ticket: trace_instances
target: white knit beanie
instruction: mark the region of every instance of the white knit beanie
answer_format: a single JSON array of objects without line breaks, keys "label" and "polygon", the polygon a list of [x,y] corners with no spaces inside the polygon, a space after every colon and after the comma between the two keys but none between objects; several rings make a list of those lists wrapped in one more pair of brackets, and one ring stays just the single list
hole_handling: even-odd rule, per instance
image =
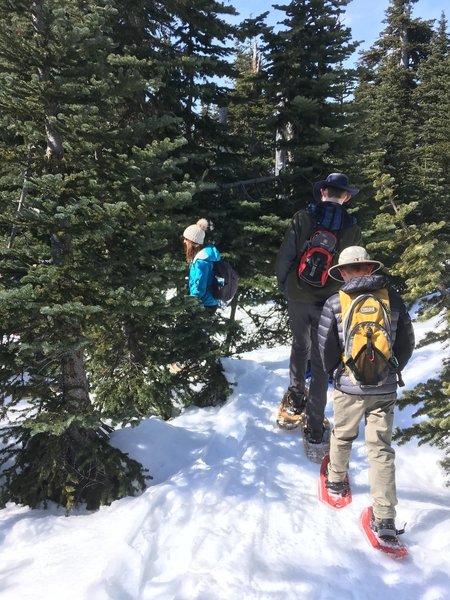
[{"label": "white knit beanie", "polygon": [[202,218],[195,224],[189,226],[184,230],[183,237],[197,244],[203,245],[205,236],[205,232],[208,228],[209,224],[206,218]]}]

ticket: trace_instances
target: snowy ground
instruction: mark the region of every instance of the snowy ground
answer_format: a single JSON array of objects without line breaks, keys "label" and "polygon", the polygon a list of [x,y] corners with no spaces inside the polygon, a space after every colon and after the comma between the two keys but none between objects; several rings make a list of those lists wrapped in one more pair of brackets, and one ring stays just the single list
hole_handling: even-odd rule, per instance
[{"label": "snowy ground", "polygon": [[[403,538],[410,551],[410,558],[398,562],[372,549],[363,537],[357,520],[362,509],[369,504],[365,448],[361,438],[354,443],[350,474],[354,503],[341,511],[334,511],[317,501],[318,465],[306,461],[299,431],[286,432],[277,428],[274,419],[276,407],[288,381],[288,347],[250,352],[241,359],[225,360],[227,375],[236,384],[233,396],[222,408],[191,409],[168,423],[152,417],[135,429],[127,428],[113,433],[113,443],[146,465],[154,478],[149,488],[139,497],[122,499],[92,514],[81,510],[67,518],[60,509],[34,510],[12,504],[0,511],[0,600],[351,600],[450,600],[450,488],[446,488],[438,461],[443,456],[437,449],[412,443],[397,448],[398,526],[407,521],[407,530]],[[417,351],[403,375],[409,389],[440,370],[442,349],[435,345]],[[412,410],[397,413],[397,424],[409,424]],[[436,324],[416,325],[417,338]],[[327,404],[327,416],[332,417],[332,401]]]}]

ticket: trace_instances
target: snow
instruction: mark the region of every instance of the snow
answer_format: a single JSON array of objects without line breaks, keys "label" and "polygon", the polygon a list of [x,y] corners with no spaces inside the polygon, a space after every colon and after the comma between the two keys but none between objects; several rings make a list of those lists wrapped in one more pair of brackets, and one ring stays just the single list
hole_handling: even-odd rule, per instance
[{"label": "snow", "polygon": [[[203,409],[191,408],[167,423],[151,417],[135,428],[124,428],[113,433],[111,442],[144,464],[153,477],[146,491],[136,498],[125,498],[91,513],[80,508],[67,517],[62,509],[35,510],[12,504],[0,511],[0,600],[332,600],[450,600],[450,492],[438,462],[443,458],[443,451],[413,442],[397,447],[398,526],[408,523],[403,539],[410,551],[410,558],[399,562],[372,549],[363,536],[358,521],[361,510],[368,505],[368,467],[362,434],[354,444],[350,468],[353,503],[341,511],[334,511],[318,501],[317,490],[319,466],[305,459],[300,430],[282,431],[274,424],[277,404],[288,383],[288,346],[272,349],[264,348],[224,362],[228,378],[235,383],[233,395],[223,407]],[[416,351],[404,374],[407,390],[439,372],[444,351],[437,343]],[[437,322],[415,323],[417,338],[437,327]],[[413,409],[396,413],[396,424],[408,425]],[[331,388],[326,415],[332,420]]]}]

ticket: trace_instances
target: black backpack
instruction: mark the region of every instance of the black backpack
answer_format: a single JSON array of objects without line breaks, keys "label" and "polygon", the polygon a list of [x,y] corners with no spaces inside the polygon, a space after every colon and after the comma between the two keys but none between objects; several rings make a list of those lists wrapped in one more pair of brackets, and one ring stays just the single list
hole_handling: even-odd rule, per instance
[{"label": "black backpack", "polygon": [[221,259],[221,260],[213,263],[214,267],[214,273],[212,290],[212,294],[214,298],[223,302],[230,302],[235,295],[238,287],[238,275],[232,266],[228,261]]}]

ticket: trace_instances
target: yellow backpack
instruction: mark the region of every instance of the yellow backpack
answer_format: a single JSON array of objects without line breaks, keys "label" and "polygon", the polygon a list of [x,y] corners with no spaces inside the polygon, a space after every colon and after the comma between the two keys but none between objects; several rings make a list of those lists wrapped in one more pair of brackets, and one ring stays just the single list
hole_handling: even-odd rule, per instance
[{"label": "yellow backpack", "polygon": [[339,294],[342,311],[342,319],[344,342],[343,362],[346,372],[352,381],[362,386],[382,386],[393,372],[398,374],[398,363],[393,354],[392,345],[390,307],[388,292],[386,287],[372,292],[360,294],[348,294],[341,290]]}]

